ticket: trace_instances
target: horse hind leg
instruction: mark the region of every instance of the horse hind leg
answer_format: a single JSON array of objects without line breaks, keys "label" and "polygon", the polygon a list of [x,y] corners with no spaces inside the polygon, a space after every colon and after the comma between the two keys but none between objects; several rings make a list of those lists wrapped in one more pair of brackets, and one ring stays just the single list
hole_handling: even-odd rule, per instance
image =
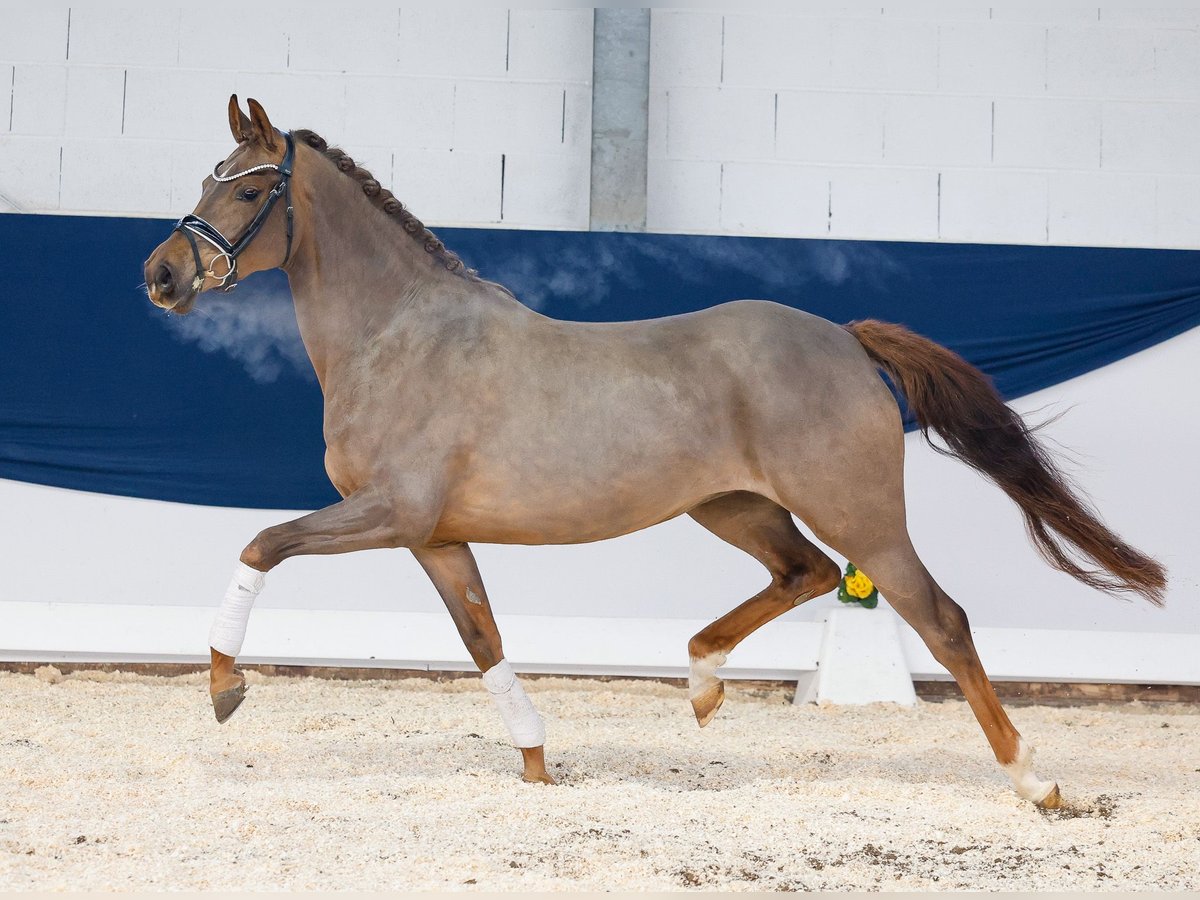
[{"label": "horse hind leg", "polygon": [[819,521],[805,519],[820,540],[849,558],[871,578],[892,607],[917,632],[936,660],[954,676],[1003,770],[1008,774],[1018,794],[1042,808],[1056,808],[1062,804],[1057,783],[1038,779],[1032,769],[1032,748],[1025,742],[1008,717],[977,655],[966,614],[933,579],[915,552],[903,521],[903,503],[895,507],[901,515],[889,517],[877,506],[871,527],[843,529],[840,534],[824,534]]},{"label": "horse hind leg", "polygon": [[691,517],[715,535],[750,554],[769,570],[772,581],[768,587],[697,633],[689,642],[689,694],[698,724],[703,727],[713,719],[724,700],[724,683],[715,673],[737,645],[755,630],[806,600],[832,590],[840,579],[840,570],[834,562],[800,533],[787,510],[764,497],[753,493],[737,492],[714,499],[691,510]]}]

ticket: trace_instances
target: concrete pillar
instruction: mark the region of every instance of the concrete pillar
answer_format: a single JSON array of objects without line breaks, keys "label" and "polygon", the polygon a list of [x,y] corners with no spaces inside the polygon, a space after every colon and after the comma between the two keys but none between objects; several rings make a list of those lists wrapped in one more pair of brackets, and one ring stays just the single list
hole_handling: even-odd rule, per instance
[{"label": "concrete pillar", "polygon": [[590,230],[644,231],[646,223],[646,194],[650,29],[650,9],[596,8],[594,15],[594,58],[592,112],[591,203]]}]

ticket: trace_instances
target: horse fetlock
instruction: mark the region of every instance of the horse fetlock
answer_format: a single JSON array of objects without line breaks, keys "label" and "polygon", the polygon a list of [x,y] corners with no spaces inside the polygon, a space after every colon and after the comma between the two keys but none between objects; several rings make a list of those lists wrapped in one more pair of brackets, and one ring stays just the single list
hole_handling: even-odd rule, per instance
[{"label": "horse fetlock", "polygon": [[1057,783],[1039,779],[1033,771],[1033,748],[1022,739],[1018,739],[1017,753],[1013,761],[1002,766],[1011,779],[1018,794],[1024,799],[1031,801],[1040,808],[1048,809],[1057,808],[1063,803]]},{"label": "horse fetlock", "polygon": [[247,689],[243,673],[234,667],[234,658],[211,648],[212,665],[210,671],[210,695],[217,722],[221,724],[228,720],[244,700]]}]

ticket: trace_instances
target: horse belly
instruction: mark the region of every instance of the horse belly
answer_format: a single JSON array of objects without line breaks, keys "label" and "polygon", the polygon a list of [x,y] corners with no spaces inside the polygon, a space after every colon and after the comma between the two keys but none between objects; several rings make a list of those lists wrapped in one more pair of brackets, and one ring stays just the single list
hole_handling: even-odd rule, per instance
[{"label": "horse belly", "polygon": [[594,472],[581,472],[571,477],[557,477],[544,471],[529,478],[514,477],[504,478],[472,477],[454,487],[433,538],[443,540],[525,544],[567,544],[597,541],[630,533],[673,518],[710,496],[733,489],[726,480],[692,467],[667,466],[656,466],[652,472],[636,467],[599,476]]}]

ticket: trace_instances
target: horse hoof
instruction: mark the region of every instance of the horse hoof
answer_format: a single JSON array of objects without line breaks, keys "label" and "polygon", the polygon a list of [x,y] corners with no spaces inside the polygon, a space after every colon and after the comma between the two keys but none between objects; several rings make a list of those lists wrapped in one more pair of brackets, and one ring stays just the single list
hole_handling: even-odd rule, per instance
[{"label": "horse hoof", "polygon": [[244,681],[234,687],[219,692],[211,696],[215,716],[218,723],[223,724],[228,720],[243,702],[247,690]]},{"label": "horse hoof", "polygon": [[1045,797],[1036,802],[1036,806],[1041,809],[1059,809],[1063,804],[1058,785],[1055,783]]},{"label": "horse hoof", "polygon": [[540,783],[552,785],[556,783],[546,770],[543,746],[529,748],[520,748],[523,759],[523,772],[522,779],[525,783],[534,784]]},{"label": "horse hoof", "polygon": [[699,727],[703,728],[710,723],[723,703],[725,695],[724,685],[723,681],[718,680],[711,685],[705,688],[697,695],[691,698],[691,702]]}]

